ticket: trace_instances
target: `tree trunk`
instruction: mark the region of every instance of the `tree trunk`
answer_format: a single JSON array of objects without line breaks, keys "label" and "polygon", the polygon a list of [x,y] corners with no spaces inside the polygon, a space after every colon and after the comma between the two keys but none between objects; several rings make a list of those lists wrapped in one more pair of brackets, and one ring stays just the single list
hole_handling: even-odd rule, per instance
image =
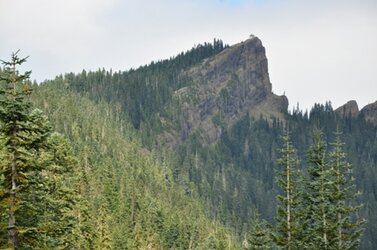
[{"label": "tree trunk", "polygon": [[[287,244],[288,250],[292,249],[291,248],[291,242],[292,238],[291,231],[291,190],[290,184],[291,186],[290,174],[291,170],[290,167],[290,163],[289,154],[287,154],[287,177],[287,185],[286,189],[287,199]],[[288,140],[287,142],[287,150],[289,153],[289,149],[290,151]]]},{"label": "tree trunk", "polygon": [[8,233],[8,245],[14,250],[17,246],[17,241],[16,222],[15,212],[16,208],[16,194],[17,182],[16,184],[17,170],[16,159],[15,152],[12,152],[11,157],[11,186],[10,197],[9,212]]}]

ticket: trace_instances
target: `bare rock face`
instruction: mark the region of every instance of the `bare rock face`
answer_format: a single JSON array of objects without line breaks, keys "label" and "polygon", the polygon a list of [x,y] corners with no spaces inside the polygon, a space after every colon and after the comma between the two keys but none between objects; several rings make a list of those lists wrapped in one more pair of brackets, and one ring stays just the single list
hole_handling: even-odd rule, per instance
[{"label": "bare rock face", "polygon": [[363,108],[362,108],[361,112],[366,120],[371,122],[377,125],[377,101],[375,102],[367,105]]},{"label": "bare rock face", "polygon": [[282,119],[288,108],[288,99],[284,96],[278,96],[272,93],[268,70],[268,65],[265,50],[260,40],[255,36],[245,41],[230,47],[213,57],[205,60],[200,64],[195,66],[183,73],[187,77],[193,81],[193,85],[181,89],[175,92],[174,97],[182,106],[180,140],[184,141],[192,132],[197,131],[209,142],[216,142],[221,134],[221,129],[232,125],[241,118],[247,114],[258,117],[262,115],[268,118],[274,116]]},{"label": "bare rock face", "polygon": [[357,102],[354,100],[350,100],[352,101],[349,101],[345,104],[335,110],[336,113],[343,117],[349,116],[353,117],[357,117],[359,114],[360,113]]}]

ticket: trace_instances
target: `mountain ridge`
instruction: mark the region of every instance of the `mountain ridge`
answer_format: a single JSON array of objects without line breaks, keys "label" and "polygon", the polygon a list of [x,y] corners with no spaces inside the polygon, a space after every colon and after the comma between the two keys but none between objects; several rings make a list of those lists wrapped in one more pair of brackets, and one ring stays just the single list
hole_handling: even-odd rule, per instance
[{"label": "mountain ridge", "polygon": [[[264,219],[272,223],[274,219],[277,190],[274,183],[281,137],[285,120],[290,127],[293,141],[297,147],[301,158],[305,159],[307,149],[312,141],[311,130],[320,127],[330,142],[337,127],[344,131],[345,145],[355,172],[358,188],[363,191],[362,199],[367,205],[360,215],[373,221],[374,215],[368,211],[375,211],[376,196],[371,188],[375,180],[376,152],[375,143],[376,127],[362,119],[351,117],[351,119],[336,114],[329,103],[315,105],[309,115],[300,111],[287,112],[288,99],[284,96],[277,96],[272,93],[268,73],[268,64],[264,47],[258,38],[252,38],[227,48],[221,46],[217,49],[211,44],[192,50],[179,59],[177,57],[127,72],[110,73],[105,71],[85,72],[77,75],[69,74],[57,78],[54,82],[68,91],[79,92],[83,97],[88,97],[96,103],[106,102],[111,107],[117,107],[113,115],[130,121],[129,125],[120,124],[120,131],[128,130],[126,126],[133,126],[132,132],[140,136],[140,146],[155,155],[164,155],[161,166],[172,173],[167,176],[162,173],[160,180],[167,185],[174,182],[179,183],[183,193],[198,197],[205,206],[208,216],[232,228],[241,237],[245,232],[244,225],[254,211],[259,211]],[[100,142],[109,134],[105,124],[92,124],[89,120],[88,125],[96,129],[83,136],[82,143]],[[368,223],[363,249],[376,245],[376,236],[377,229],[373,223]],[[112,165],[111,155],[113,147],[120,143],[112,143],[107,145],[98,144],[98,149],[109,153],[107,162],[99,166],[102,172]],[[121,164],[137,169],[139,164],[130,159]],[[109,189],[114,191],[106,195],[106,199],[116,197],[117,189]],[[58,122],[64,131],[70,124],[63,120]],[[108,181],[113,182],[111,178],[119,176],[119,172],[115,172]],[[93,156],[99,156],[93,147]],[[70,120],[78,122],[74,115]],[[53,112],[64,112],[57,108]],[[113,155],[123,154],[121,150]],[[111,120],[106,113],[106,121]],[[147,163],[145,168],[141,173],[149,168]]]},{"label": "mountain ridge", "polygon": [[360,112],[361,112],[366,120],[376,125],[377,125],[377,100],[376,102],[369,104],[362,108]]},{"label": "mountain ridge", "polygon": [[352,101],[349,101],[345,104],[341,106],[336,109],[335,110],[336,113],[343,117],[351,116],[352,117],[357,117],[360,115],[362,115],[364,119],[376,125],[377,125],[377,101],[373,103],[368,104],[359,110],[357,102],[354,100],[350,100]]},{"label": "mountain ridge", "polygon": [[[173,95],[181,107],[180,127],[180,131],[171,130],[168,134],[163,135],[170,145],[180,143],[171,139],[179,134],[180,142],[185,141],[190,134],[198,130],[200,130],[209,143],[214,143],[219,139],[222,129],[230,127],[237,121],[248,114],[254,117],[265,116],[268,120],[272,117],[284,119],[284,114],[288,113],[288,99],[284,96],[279,96],[272,93],[272,86],[269,78],[268,69],[268,64],[264,48],[260,39],[254,36],[242,42],[234,45],[233,45],[210,58],[206,58],[183,73],[187,78],[192,79],[193,84],[176,90]],[[191,97],[194,97],[195,101],[193,102]]]},{"label": "mountain ridge", "polygon": [[348,115],[352,117],[357,117],[359,114],[360,113],[357,102],[354,100],[350,100],[345,104],[341,106],[336,109],[335,108],[335,112],[342,116],[348,116]]}]

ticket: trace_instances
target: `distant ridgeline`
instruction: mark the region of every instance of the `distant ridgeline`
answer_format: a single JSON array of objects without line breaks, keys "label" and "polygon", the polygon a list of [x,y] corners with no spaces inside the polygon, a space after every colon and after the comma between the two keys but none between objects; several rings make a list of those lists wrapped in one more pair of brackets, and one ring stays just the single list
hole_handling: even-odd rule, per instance
[{"label": "distant ridgeline", "polygon": [[[266,236],[267,221],[272,227],[276,225],[278,203],[275,196],[284,193],[275,181],[281,168],[278,162],[284,142],[281,137],[289,126],[291,143],[297,150],[298,168],[306,178],[310,177],[308,151],[316,140],[313,131],[321,129],[326,153],[334,149],[335,131],[340,130],[347,162],[351,163],[356,186],[354,190],[359,190],[363,193],[353,201],[364,205],[351,219],[366,218],[365,231],[361,240],[360,249],[377,249],[377,197],[377,127],[373,122],[373,111],[355,113],[334,111],[330,103],[315,105],[307,114],[300,110],[288,111],[288,99],[272,93],[265,48],[256,36],[243,42],[229,47],[219,40],[196,46],[190,50],[175,57],[123,72],[99,71],[63,75],[34,87],[33,104],[45,111],[56,130],[67,135],[71,141],[78,160],[77,166],[81,168],[80,192],[87,202],[88,230],[88,244],[105,247],[110,245],[115,249],[136,249],[140,248],[175,249],[238,249],[244,241],[244,247],[251,247],[254,240],[264,240],[270,244],[272,239],[251,237],[258,230]],[[331,156],[325,153],[327,159]]]},{"label": "distant ridgeline", "polygon": [[172,100],[173,92],[192,83],[181,72],[202,61],[206,58],[213,56],[228,47],[220,40],[214,39],[213,43],[207,43],[201,44],[184,53],[183,52],[176,56],[170,59],[150,63],[135,70],[132,69],[126,72],[107,72],[103,69],[96,72],[86,72],[85,70],[80,74],[76,75],[72,74],[64,74],[64,80],[69,87],[77,91],[88,93],[93,100],[104,100],[108,102],[118,102],[122,107],[122,111],[130,117],[131,121],[135,128],[139,128],[142,122],[149,123],[155,120],[159,113],[163,113],[166,105]]}]

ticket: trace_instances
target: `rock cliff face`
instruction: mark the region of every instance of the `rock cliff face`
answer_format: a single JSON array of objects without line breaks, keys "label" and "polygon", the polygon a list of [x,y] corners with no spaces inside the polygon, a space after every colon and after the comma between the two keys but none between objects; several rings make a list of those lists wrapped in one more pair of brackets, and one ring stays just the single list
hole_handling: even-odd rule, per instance
[{"label": "rock cliff face", "polygon": [[350,100],[352,101],[349,101],[345,104],[335,110],[335,112],[339,114],[339,115],[343,117],[346,116],[357,117],[359,114],[359,110],[357,102],[354,100]]},{"label": "rock cliff face", "polygon": [[361,112],[364,116],[366,120],[371,122],[377,125],[377,101],[375,102],[367,105],[363,108],[362,108]]},{"label": "rock cliff face", "polygon": [[256,37],[251,37],[250,39],[230,47],[213,57],[205,60],[200,64],[182,73],[194,82],[188,87],[182,88],[175,92],[174,97],[181,105],[181,131],[179,132],[180,140],[184,141],[192,132],[197,131],[209,142],[216,142],[221,134],[222,128],[230,126],[247,114],[258,117],[262,115],[269,119],[272,116],[282,119],[287,111],[288,105],[288,99],[284,96],[278,96],[272,93],[271,88],[271,83],[269,77],[267,60],[262,42]]}]

